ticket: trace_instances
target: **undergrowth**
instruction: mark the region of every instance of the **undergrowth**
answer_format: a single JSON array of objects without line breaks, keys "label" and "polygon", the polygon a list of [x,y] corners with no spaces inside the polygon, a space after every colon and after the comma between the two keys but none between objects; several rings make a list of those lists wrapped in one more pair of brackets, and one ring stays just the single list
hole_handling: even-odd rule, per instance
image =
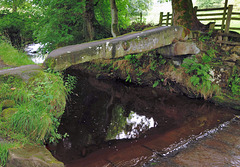
[{"label": "undergrowth", "polygon": [[240,96],[240,76],[239,69],[238,71],[236,66],[234,66],[232,74],[228,81],[228,85],[230,89],[233,94],[233,95],[238,96]]},{"label": "undergrowth", "polygon": [[[76,80],[73,76],[67,76],[64,82],[62,74],[50,71],[39,71],[36,75],[29,79],[28,81],[24,82],[20,78],[12,76],[0,77],[0,102],[6,100],[11,100],[15,102],[15,106],[13,106],[17,111],[8,117],[4,118],[0,116],[0,136],[9,140],[17,141],[23,144],[30,143],[36,144],[37,143],[42,144],[46,142],[56,142],[63,136],[58,133],[57,129],[60,123],[60,118],[64,111],[66,102],[67,95],[71,92],[75,84]],[[0,158],[2,159],[6,158],[6,151],[5,147],[1,147]],[[0,115],[5,110],[0,107]],[[4,163],[5,161],[1,162]]]},{"label": "undergrowth", "polygon": [[67,77],[66,82],[63,81],[63,78],[60,73],[53,73],[39,72],[38,74],[30,79],[26,82],[22,82],[21,79],[14,77],[1,78],[1,100],[10,99],[16,102],[16,107],[18,111],[9,118],[10,119],[3,123],[4,126],[0,128],[9,131],[8,136],[15,138],[15,132],[22,134],[29,139],[33,141],[38,143],[42,143],[47,140],[54,142],[61,137],[57,132],[57,128],[59,124],[58,118],[61,116],[64,111],[65,106],[66,102],[66,97],[73,87],[75,80],[70,76]]},{"label": "undergrowth", "polygon": [[219,94],[220,92],[220,88],[219,86],[212,83],[213,79],[213,77],[210,72],[212,70],[209,64],[205,63],[210,61],[206,61],[206,55],[203,55],[203,57],[200,62],[195,56],[191,58],[185,58],[182,65],[185,69],[185,72],[189,74],[190,76],[190,81],[192,89],[196,91],[194,92],[197,94],[201,94],[202,97],[204,97],[204,99],[208,99],[208,98],[213,96],[213,94]]}]

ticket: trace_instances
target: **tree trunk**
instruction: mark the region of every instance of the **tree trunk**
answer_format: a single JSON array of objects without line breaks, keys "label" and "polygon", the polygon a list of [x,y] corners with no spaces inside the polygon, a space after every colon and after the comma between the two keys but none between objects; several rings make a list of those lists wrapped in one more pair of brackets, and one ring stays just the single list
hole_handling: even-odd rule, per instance
[{"label": "tree trunk", "polygon": [[173,18],[173,25],[176,26],[180,25],[192,30],[205,30],[206,28],[206,26],[200,22],[197,18],[196,14],[193,8],[192,0],[172,0]]},{"label": "tree trunk", "polygon": [[95,18],[94,11],[94,0],[86,0],[85,13],[85,29],[86,29],[85,33],[85,37],[87,41],[93,40],[95,36],[94,22]]},{"label": "tree trunk", "polygon": [[110,0],[111,8],[111,15],[112,19],[111,26],[111,32],[113,36],[114,37],[118,36],[120,33],[119,34],[118,23],[118,11],[115,0]]}]

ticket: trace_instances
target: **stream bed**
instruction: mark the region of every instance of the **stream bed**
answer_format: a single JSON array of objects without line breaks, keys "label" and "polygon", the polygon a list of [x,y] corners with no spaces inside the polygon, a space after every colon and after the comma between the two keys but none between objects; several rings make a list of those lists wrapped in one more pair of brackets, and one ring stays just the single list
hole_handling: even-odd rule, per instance
[{"label": "stream bed", "polygon": [[69,135],[57,144],[48,145],[47,147],[56,158],[64,163],[68,167],[98,167],[106,166],[110,167],[121,166],[145,166],[143,165],[151,166],[149,162],[156,163],[159,157],[175,156],[182,148],[186,148],[188,144],[212,134],[220,128],[225,126],[234,116],[234,111],[199,99],[190,99],[184,96],[153,88],[121,83],[120,81],[115,81],[96,78],[69,68],[66,72],[77,77],[77,84],[72,94],[68,100],[66,110],[62,117],[59,131],[62,135],[66,133]]}]

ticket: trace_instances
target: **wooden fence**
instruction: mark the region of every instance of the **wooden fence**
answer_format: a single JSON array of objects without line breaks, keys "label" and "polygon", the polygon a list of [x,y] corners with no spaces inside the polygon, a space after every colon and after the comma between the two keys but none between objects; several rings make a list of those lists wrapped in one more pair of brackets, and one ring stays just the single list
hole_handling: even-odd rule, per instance
[{"label": "wooden fence", "polygon": [[[214,22],[221,21],[221,24],[215,24],[216,29],[220,29],[226,33],[228,33],[230,29],[231,30],[240,30],[240,12],[233,12],[233,5],[226,6],[225,4],[225,7],[219,8],[197,9],[199,8],[195,7],[194,8],[196,13],[199,20],[203,22],[204,21]],[[160,13],[159,24],[161,26],[171,26],[173,22],[172,19],[172,14],[168,12],[165,16],[163,12]],[[231,20],[234,20],[239,21],[239,27],[230,27]]]}]

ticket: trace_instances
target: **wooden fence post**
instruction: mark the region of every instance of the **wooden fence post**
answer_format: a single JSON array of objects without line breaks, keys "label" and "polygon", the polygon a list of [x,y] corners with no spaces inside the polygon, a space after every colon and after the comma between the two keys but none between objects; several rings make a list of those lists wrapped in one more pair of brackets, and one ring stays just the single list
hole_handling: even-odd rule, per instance
[{"label": "wooden fence post", "polygon": [[166,25],[167,27],[169,24],[169,17],[170,13],[168,12],[167,12]]},{"label": "wooden fence post", "polygon": [[225,28],[225,21],[227,8],[228,2],[228,0],[225,0],[225,3],[224,8],[222,21],[221,30],[222,32]]},{"label": "wooden fence post", "polygon": [[[229,32],[230,25],[232,12],[233,8],[233,5],[229,5],[228,8],[227,17],[226,21],[225,30],[224,32],[226,33],[230,33]],[[227,41],[228,39],[228,37],[225,37],[224,40]]]},{"label": "wooden fence post", "polygon": [[163,12],[160,12],[159,25],[160,26],[162,26],[163,16]]}]

